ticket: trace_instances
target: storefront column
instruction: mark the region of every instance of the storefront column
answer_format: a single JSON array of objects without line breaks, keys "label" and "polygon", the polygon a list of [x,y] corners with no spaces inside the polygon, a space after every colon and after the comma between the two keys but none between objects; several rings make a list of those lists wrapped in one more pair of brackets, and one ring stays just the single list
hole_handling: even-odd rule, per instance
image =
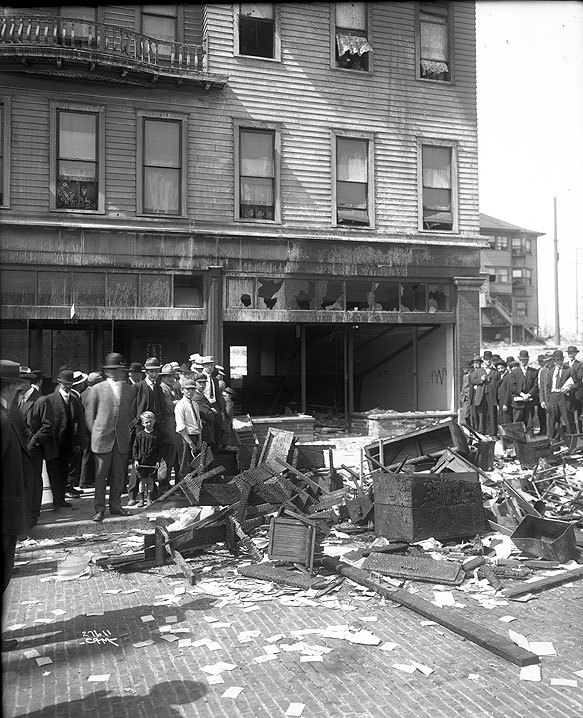
[{"label": "storefront column", "polygon": [[459,396],[462,374],[461,367],[469,362],[474,354],[480,353],[481,338],[480,303],[479,292],[484,281],[484,277],[454,277],[453,281],[457,288],[455,339],[455,352],[456,370],[454,374],[455,378],[455,391],[456,403]]},{"label": "storefront column", "polygon": [[303,414],[307,413],[307,377],[306,373],[307,369],[306,352],[306,337],[305,324],[299,325],[300,343],[300,368],[301,390],[301,395],[300,399],[301,405],[301,413]]},{"label": "storefront column", "polygon": [[223,364],[223,332],[222,309],[222,283],[223,279],[221,266],[209,266],[207,276],[207,285],[206,304],[207,316],[204,326],[203,345],[202,352],[206,355],[214,355],[219,364]]}]

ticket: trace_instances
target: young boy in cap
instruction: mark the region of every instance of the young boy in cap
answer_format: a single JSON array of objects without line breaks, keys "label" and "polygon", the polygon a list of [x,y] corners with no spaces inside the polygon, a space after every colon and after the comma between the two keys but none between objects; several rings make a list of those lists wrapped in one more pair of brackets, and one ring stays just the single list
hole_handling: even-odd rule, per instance
[{"label": "young boy in cap", "polygon": [[143,507],[147,504],[151,503],[155,477],[159,467],[160,457],[160,445],[158,432],[155,428],[156,419],[152,411],[145,411],[140,416],[142,428],[137,432],[132,450],[134,466],[139,484],[139,507]]}]

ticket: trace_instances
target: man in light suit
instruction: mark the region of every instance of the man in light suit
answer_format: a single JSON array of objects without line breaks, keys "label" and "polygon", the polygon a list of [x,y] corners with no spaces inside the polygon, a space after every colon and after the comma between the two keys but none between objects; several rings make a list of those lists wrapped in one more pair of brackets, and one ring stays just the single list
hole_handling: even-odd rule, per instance
[{"label": "man in light suit", "polygon": [[569,384],[573,384],[572,372],[570,368],[563,366],[564,356],[562,350],[554,350],[553,355],[553,367],[548,371],[546,379],[545,406],[547,413],[547,430],[548,438],[552,441],[563,439],[565,430],[561,424],[565,426],[569,434],[574,433],[574,427],[568,414],[565,392]]},{"label": "man in light suit", "polygon": [[91,390],[87,404],[86,416],[87,426],[91,434],[91,449],[95,456],[95,515],[92,521],[99,522],[103,521],[105,514],[106,480],[110,480],[109,507],[111,515],[127,516],[132,514],[121,507],[121,496],[127,471],[127,459],[130,437],[129,423],[132,417],[132,407],[134,396],[131,385],[127,383],[125,358],[120,354],[113,352],[106,356],[103,368],[107,380],[95,385]]},{"label": "man in light suit", "polygon": [[512,370],[510,377],[509,386],[512,403],[513,422],[523,422],[528,430],[532,428],[534,423],[534,410],[538,394],[538,374],[536,369],[528,366],[529,360],[529,356],[528,351],[522,349],[519,353],[519,366]]}]

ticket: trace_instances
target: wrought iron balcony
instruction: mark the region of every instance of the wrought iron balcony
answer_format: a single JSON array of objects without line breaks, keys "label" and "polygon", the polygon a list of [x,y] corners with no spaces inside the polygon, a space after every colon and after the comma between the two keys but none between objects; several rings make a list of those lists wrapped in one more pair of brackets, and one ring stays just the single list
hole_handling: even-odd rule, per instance
[{"label": "wrought iron balcony", "polygon": [[157,40],[127,28],[84,20],[48,16],[16,15],[0,18],[0,69],[81,79],[86,79],[135,85],[148,85],[160,81],[182,84],[199,84],[207,88],[224,86],[227,77],[207,72],[207,58],[204,46]]}]

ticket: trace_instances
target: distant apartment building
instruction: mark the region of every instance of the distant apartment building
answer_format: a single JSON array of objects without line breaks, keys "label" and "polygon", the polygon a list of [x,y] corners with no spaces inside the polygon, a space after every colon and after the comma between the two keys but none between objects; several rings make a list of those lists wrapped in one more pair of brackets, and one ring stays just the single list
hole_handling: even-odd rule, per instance
[{"label": "distant apartment building", "polygon": [[475,13],[474,2],[317,2],[69,6],[2,10],[0,19],[1,221],[2,354],[42,369],[52,380],[64,360],[83,370],[95,370],[112,347],[134,362],[150,356],[182,362],[193,352],[216,355],[237,388],[241,411],[259,414],[332,409],[349,413],[377,407],[401,410],[456,408],[461,367],[480,345],[480,248],[476,98]]},{"label": "distant apartment building", "polygon": [[482,272],[487,275],[480,297],[482,336],[482,342],[506,341],[511,342],[529,342],[540,334],[538,309],[537,278],[537,240],[543,233],[523,228],[484,214],[480,213],[480,232],[487,238],[489,247],[481,252]]}]

